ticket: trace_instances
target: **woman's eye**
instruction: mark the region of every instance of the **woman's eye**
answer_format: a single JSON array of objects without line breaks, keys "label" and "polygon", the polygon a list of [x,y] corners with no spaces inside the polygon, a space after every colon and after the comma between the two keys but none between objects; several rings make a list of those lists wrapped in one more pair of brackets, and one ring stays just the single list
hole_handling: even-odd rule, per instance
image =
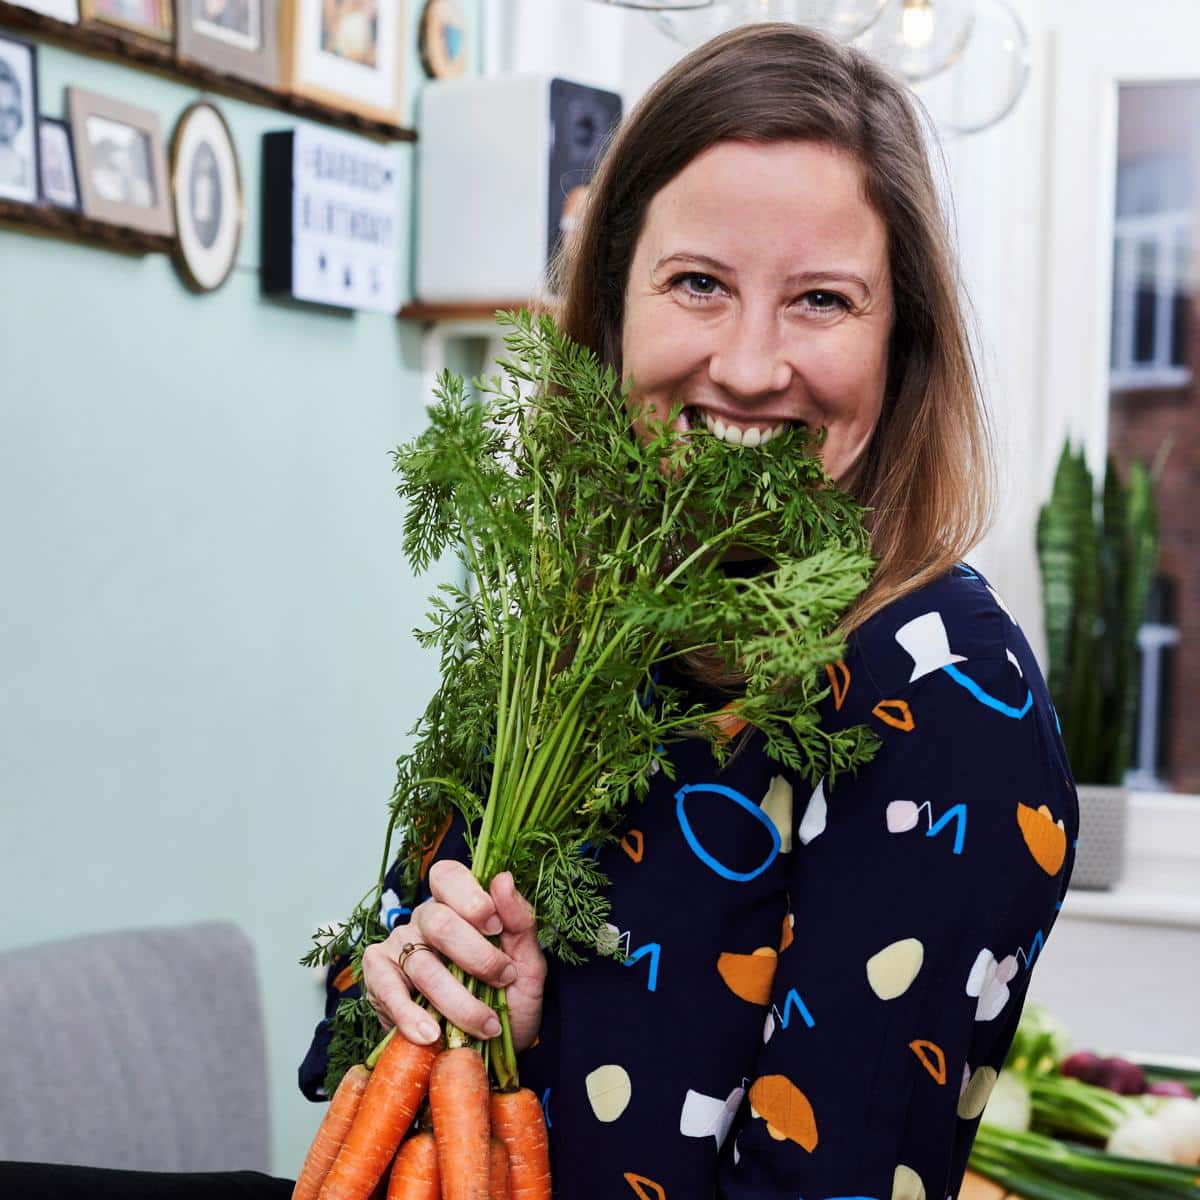
[{"label": "woman's eye", "polygon": [[699,285],[695,290],[691,288],[685,289],[686,294],[703,299],[710,298],[715,295],[715,289],[720,286],[713,277],[696,273],[686,273],[675,277],[672,281],[672,287],[676,286],[686,281],[696,281]]},{"label": "woman's eye", "polygon": [[810,312],[826,313],[845,312],[850,311],[850,301],[834,292],[807,292],[799,298]]},{"label": "woman's eye", "polygon": [[824,291],[814,291],[806,294],[802,299],[807,307],[814,311],[824,313],[832,313],[840,310],[844,311],[849,309],[849,305],[845,298],[835,293]]}]

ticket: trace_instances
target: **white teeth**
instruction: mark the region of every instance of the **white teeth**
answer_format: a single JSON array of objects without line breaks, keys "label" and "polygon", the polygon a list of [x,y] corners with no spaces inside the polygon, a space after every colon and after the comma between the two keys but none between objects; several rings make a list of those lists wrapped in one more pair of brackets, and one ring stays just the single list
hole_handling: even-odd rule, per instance
[{"label": "white teeth", "polygon": [[753,448],[764,445],[785,430],[786,422],[764,430],[754,426],[745,429],[731,424],[727,425],[722,419],[702,410],[705,426],[712,435],[730,444]]}]

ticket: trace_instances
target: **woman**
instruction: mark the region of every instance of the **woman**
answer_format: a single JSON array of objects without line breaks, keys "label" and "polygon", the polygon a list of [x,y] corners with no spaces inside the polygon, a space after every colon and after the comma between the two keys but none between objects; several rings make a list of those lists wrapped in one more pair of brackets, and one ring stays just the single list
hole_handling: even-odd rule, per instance
[{"label": "woman", "polygon": [[[680,436],[716,435],[752,449],[789,421],[826,428],[825,468],[869,509],[877,575],[850,618],[847,656],[831,673],[825,726],[869,725],[883,740],[878,756],[856,777],[825,781],[814,791],[764,756],[754,734],[722,772],[700,741],[675,748],[676,780],[658,779],[620,842],[601,855],[626,964],[601,959],[573,969],[544,960],[532,912],[502,874],[485,895],[462,864],[461,830],[451,831],[426,878],[426,898],[363,956],[364,986],[381,1020],[420,1042],[437,1032],[412,997],[419,991],[457,1025],[483,1038],[498,1032],[495,1014],[451,978],[449,962],[508,990],[522,1081],[544,1097],[558,1196],[589,1198],[941,1197],[957,1193],[981,1107],[1012,1038],[1034,962],[1054,921],[1071,871],[1077,816],[1073,784],[1045,687],[1025,639],[988,583],[960,561],[985,529],[991,493],[986,432],[941,212],[907,92],[861,54],[793,24],[742,27],[697,49],[660,80],[621,127],[599,171],[563,277],[560,324],[633,382],[634,404],[659,419],[681,398]],[[762,824],[741,805],[685,805],[686,794],[706,786],[752,799],[781,829],[765,855]],[[307,1094],[319,1097],[327,1032],[322,1027],[300,1075]],[[675,682],[701,689],[732,683],[701,657]]]}]

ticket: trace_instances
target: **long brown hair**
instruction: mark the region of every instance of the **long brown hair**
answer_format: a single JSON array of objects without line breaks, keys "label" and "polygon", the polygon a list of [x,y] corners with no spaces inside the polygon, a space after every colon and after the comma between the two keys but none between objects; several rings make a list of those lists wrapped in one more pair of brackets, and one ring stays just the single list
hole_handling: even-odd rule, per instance
[{"label": "long brown hair", "polygon": [[980,540],[991,520],[994,470],[991,439],[960,297],[957,263],[925,150],[915,104],[907,89],[865,54],[801,25],[757,22],[722,34],[685,56],[650,88],[615,133],[598,167],[580,223],[555,266],[557,320],[566,334],[591,348],[620,376],[624,293],[638,237],[651,199],[702,151],[720,141],[808,140],[853,153],[863,169],[865,197],[887,226],[894,314],[881,416],[867,446],[840,484],[866,507],[877,566],[871,585],[842,623],[847,633],[887,604],[947,571]]}]

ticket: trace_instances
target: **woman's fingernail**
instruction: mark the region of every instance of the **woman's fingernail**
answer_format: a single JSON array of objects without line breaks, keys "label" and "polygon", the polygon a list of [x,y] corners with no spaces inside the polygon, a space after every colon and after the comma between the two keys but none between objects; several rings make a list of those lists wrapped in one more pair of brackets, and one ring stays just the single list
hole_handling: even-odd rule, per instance
[{"label": "woman's fingernail", "polygon": [[498,1019],[494,1017],[490,1017],[484,1024],[484,1032],[487,1037],[493,1038],[499,1035],[501,1031],[501,1027]]},{"label": "woman's fingernail", "polygon": [[432,1042],[438,1038],[440,1031],[437,1025],[430,1021],[421,1021],[418,1026],[418,1032],[421,1038],[426,1042]]},{"label": "woman's fingernail", "polygon": [[502,932],[504,927],[502,919],[497,914],[490,918],[484,927],[485,933],[489,935],[496,935]]},{"label": "woman's fingernail", "polygon": [[505,986],[512,984],[517,979],[517,970],[515,966],[511,964],[500,973],[499,982]]}]

